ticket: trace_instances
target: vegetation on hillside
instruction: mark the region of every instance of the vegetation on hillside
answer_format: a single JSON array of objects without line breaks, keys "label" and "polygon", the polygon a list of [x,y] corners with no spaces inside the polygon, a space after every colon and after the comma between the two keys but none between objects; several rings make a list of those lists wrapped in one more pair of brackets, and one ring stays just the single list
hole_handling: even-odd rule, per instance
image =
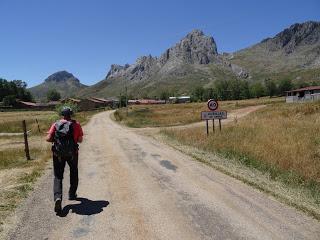
[{"label": "vegetation on hillside", "polygon": [[47,93],[47,100],[50,101],[59,101],[61,99],[61,95],[58,91],[54,89],[50,89]]}]

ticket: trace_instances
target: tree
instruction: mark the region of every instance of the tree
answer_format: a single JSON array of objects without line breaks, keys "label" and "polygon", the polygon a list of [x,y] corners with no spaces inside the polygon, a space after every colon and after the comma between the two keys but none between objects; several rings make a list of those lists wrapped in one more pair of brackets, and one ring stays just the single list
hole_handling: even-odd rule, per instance
[{"label": "tree", "polygon": [[284,92],[287,91],[292,90],[293,86],[291,80],[287,79],[284,79],[280,81],[278,89],[279,89],[279,93],[282,95],[284,95]]},{"label": "tree", "polygon": [[204,88],[204,93],[203,97],[205,101],[209,100],[210,99],[217,99],[217,96],[214,89],[212,88],[206,88],[205,90]]},{"label": "tree", "polygon": [[2,100],[7,96],[14,96],[15,99],[19,99],[25,101],[30,101],[32,100],[32,96],[31,93],[26,90],[27,84],[21,80],[18,80],[8,81],[5,79],[1,79],[0,77],[0,101],[4,101]]},{"label": "tree", "polygon": [[266,87],[267,93],[270,97],[270,98],[275,95],[276,95],[277,91],[277,87],[274,81],[270,79],[266,79],[265,81],[265,85]]},{"label": "tree", "polygon": [[7,95],[9,96],[5,96],[3,99],[3,102],[4,106],[11,106],[15,105],[16,101],[16,96],[14,95]]},{"label": "tree", "polygon": [[259,98],[265,95],[265,89],[263,85],[259,82],[254,83],[251,87],[251,93],[253,97]]},{"label": "tree", "polygon": [[57,101],[61,99],[61,95],[60,94],[57,90],[53,89],[52,89],[48,91],[47,94],[47,100],[50,101]]},{"label": "tree", "polygon": [[160,99],[163,100],[168,100],[170,96],[170,93],[169,92],[165,90],[166,91],[162,91],[160,94]]},{"label": "tree", "polygon": [[228,80],[217,80],[215,83],[215,88],[218,100],[226,100],[231,99],[231,90],[229,85],[230,85]]},{"label": "tree", "polygon": [[203,101],[204,99],[204,93],[205,91],[203,87],[197,86],[199,87],[196,87],[193,91],[191,95],[192,95],[193,101]]}]

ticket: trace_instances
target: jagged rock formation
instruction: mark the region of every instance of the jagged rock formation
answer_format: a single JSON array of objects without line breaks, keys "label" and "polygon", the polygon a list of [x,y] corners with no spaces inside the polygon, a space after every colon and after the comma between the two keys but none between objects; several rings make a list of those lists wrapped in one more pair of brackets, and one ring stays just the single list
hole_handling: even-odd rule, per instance
[{"label": "jagged rock formation", "polygon": [[316,68],[320,67],[319,61],[320,53],[320,22],[309,21],[301,24],[294,24],[288,28],[271,38],[268,38],[253,46],[239,51],[233,54],[233,58],[230,61],[247,69],[254,75],[289,71],[303,69]]},{"label": "jagged rock formation", "polygon": [[134,64],[127,64],[123,66],[114,64],[111,67],[104,80],[84,91],[83,94],[90,95],[109,95],[113,96],[118,95],[123,84],[130,85],[130,89],[134,95],[138,91],[140,96],[150,91],[152,85],[155,89],[151,90],[152,94],[156,94],[159,89],[158,85],[161,84],[160,88],[163,89],[170,85],[174,85],[177,89],[180,81],[187,81],[188,88],[181,87],[181,92],[187,92],[194,86],[208,84],[216,79],[221,78],[226,74],[234,78],[238,77],[243,78],[248,76],[247,72],[241,67],[231,63],[220,55],[218,53],[216,44],[212,36],[206,36],[201,30],[194,30],[172,47],[168,49],[158,57],[154,57],[150,55],[138,58]]},{"label": "jagged rock formation", "polygon": [[231,66],[231,64],[222,59],[218,54],[216,44],[213,37],[205,36],[203,32],[199,30],[194,30],[190,33],[178,43],[174,46],[168,49],[159,57],[147,56],[143,56],[137,59],[135,64],[129,65],[128,63],[124,66],[113,64],[111,68],[106,77],[106,78],[125,77],[131,80],[142,80],[145,76],[150,77],[150,74],[160,71],[161,74],[165,74],[179,67],[184,64],[197,64],[199,65],[213,63],[220,64],[230,68],[231,71],[235,70],[235,73],[238,73],[243,76],[244,70],[237,66]]},{"label": "jagged rock formation", "polygon": [[29,89],[29,90],[35,98],[44,100],[48,91],[48,90],[53,89],[57,90],[61,95],[63,97],[75,96],[79,91],[87,87],[87,86],[84,85],[80,83],[79,79],[78,79],[72,74],[66,71],[60,71],[51,75],[45,79],[43,83],[34,87],[30,88]]},{"label": "jagged rock formation", "polygon": [[267,38],[261,42],[266,44],[266,48],[272,51],[276,51],[281,50],[288,54],[293,53],[298,47],[314,45],[314,44],[319,43],[320,39],[320,22],[314,22],[310,21],[302,24],[295,24],[286,29],[278,34],[273,38]]}]

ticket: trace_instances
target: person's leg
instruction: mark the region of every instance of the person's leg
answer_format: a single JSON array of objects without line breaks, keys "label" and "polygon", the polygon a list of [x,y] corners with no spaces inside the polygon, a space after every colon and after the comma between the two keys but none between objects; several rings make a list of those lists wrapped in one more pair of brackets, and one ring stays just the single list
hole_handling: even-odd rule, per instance
[{"label": "person's leg", "polygon": [[67,160],[68,164],[70,168],[70,183],[69,194],[69,198],[71,199],[75,198],[79,180],[78,175],[78,153],[76,153],[73,157],[73,158]]},{"label": "person's leg", "polygon": [[53,188],[54,196],[54,200],[55,202],[58,198],[62,200],[62,184],[64,171],[65,165],[65,160],[63,159],[59,159],[57,156],[53,155],[54,174],[54,181]]}]

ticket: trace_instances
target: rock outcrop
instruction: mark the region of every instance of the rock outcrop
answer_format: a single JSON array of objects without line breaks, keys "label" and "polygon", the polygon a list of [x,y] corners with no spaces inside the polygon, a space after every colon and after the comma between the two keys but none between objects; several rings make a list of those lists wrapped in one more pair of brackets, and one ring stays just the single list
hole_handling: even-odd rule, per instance
[{"label": "rock outcrop", "polygon": [[294,52],[297,48],[297,47],[313,45],[320,42],[320,23],[318,22],[309,21],[304,23],[299,24],[299,23],[292,25],[272,38],[268,38],[262,41],[270,51],[274,51],[283,50],[286,54],[290,54]]},{"label": "rock outcrop", "polygon": [[137,59],[135,63],[131,65],[128,64],[124,66],[118,65],[111,65],[111,68],[106,77],[106,79],[121,77],[123,77],[131,81],[135,81],[145,79],[159,72],[163,75],[169,74],[181,67],[181,65],[193,64],[198,65],[206,65],[211,63],[220,64],[220,65],[228,68],[240,77],[246,76],[246,71],[238,66],[233,66],[221,58],[218,53],[216,44],[212,36],[207,36],[200,30],[194,30],[174,46],[168,49],[159,57],[147,56],[143,56]]}]

